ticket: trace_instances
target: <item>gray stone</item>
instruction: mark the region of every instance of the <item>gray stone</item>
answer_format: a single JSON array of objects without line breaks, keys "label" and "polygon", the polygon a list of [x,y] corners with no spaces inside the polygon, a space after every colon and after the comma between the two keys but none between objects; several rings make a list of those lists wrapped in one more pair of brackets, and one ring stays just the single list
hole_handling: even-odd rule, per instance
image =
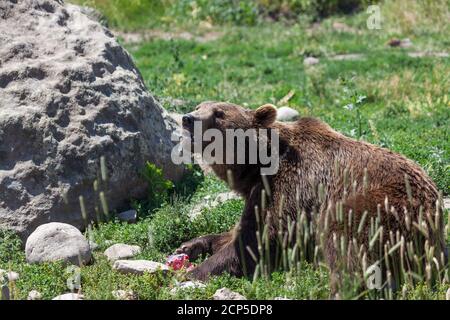
[{"label": "gray stone", "polygon": [[137,219],[137,211],[135,210],[128,210],[118,214],[117,216],[120,221],[122,221],[130,223],[135,223]]},{"label": "gray stone", "polygon": [[348,33],[359,34],[360,32],[352,27],[351,27],[344,23],[335,21],[337,22],[333,22],[332,27],[332,28],[338,32]]},{"label": "gray stone", "polygon": [[81,12],[86,15],[93,20],[98,22],[102,24],[103,26],[108,27],[108,25],[106,17],[100,12],[94,8],[86,6],[81,6],[79,7]]},{"label": "gray stone", "polygon": [[340,54],[330,57],[330,60],[338,61],[355,60],[362,60],[366,58],[367,57],[363,54],[355,53],[351,53],[349,54]]},{"label": "gray stone", "polygon": [[449,288],[446,293],[446,300],[450,300],[450,288]]},{"label": "gray stone", "polygon": [[136,294],[131,290],[114,290],[116,291],[112,291],[112,293],[113,297],[117,300],[136,300],[137,298]]},{"label": "gray stone", "polygon": [[153,273],[161,271],[165,273],[170,269],[164,264],[152,261],[144,260],[118,260],[113,263],[113,268],[119,272],[126,274],[133,274],[142,275],[145,273]]},{"label": "gray stone", "polygon": [[413,45],[412,41],[408,38],[407,38],[400,40],[400,45],[398,45],[402,48],[408,48],[413,46]]},{"label": "gray stone", "polygon": [[175,112],[172,112],[168,114],[170,114],[170,115],[174,120],[177,124],[177,125],[181,127],[182,125],[182,119],[183,115]]},{"label": "gray stone", "polygon": [[236,292],[234,292],[227,288],[223,288],[219,289],[214,293],[213,298],[215,300],[248,300],[244,296]]},{"label": "gray stone", "polygon": [[100,158],[104,156],[106,184],[102,179],[99,183],[100,189],[104,189],[109,209],[113,211],[126,207],[130,198],[141,198],[146,195],[147,183],[139,173],[148,160],[161,168],[168,179],[177,180],[183,174],[183,167],[171,162],[171,151],[176,142],[171,141],[171,136],[176,127],[175,123],[148,91],[130,56],[118,43],[110,31],[83,13],[80,7],[60,1],[36,0],[0,1],[0,227],[16,230],[24,240],[41,224],[55,221],[68,223],[82,229],[87,225],[81,214],[79,197],[83,195],[88,221],[96,219],[94,207],[100,195],[93,190],[94,181],[98,180],[100,169]]},{"label": "gray stone", "polygon": [[26,242],[25,248],[26,258],[28,263],[39,263],[51,261],[62,261],[76,265],[85,265],[89,263],[91,259],[91,250],[88,242],[78,229],[68,224],[53,222],[39,226],[30,236]]},{"label": "gray stone", "polygon": [[84,298],[85,297],[81,294],[73,293],[65,293],[67,294],[63,294],[55,297],[51,300],[83,300]]},{"label": "gray stone", "polygon": [[1,284],[2,280],[5,282],[9,282],[16,281],[19,279],[19,275],[17,272],[0,269],[0,282]]},{"label": "gray stone", "polygon": [[319,59],[314,57],[306,57],[303,62],[305,66],[309,66],[314,65],[319,63]]},{"label": "gray stone", "polygon": [[418,51],[416,52],[409,52],[408,55],[409,56],[413,58],[433,57],[440,58],[446,58],[450,57],[450,54],[446,52],[441,52],[423,51]]},{"label": "gray stone", "polygon": [[110,261],[114,261],[123,259],[127,259],[131,258],[135,256],[141,252],[141,248],[140,247],[135,245],[119,244],[114,244],[105,250],[104,253],[108,259]]},{"label": "gray stone", "polygon": [[444,198],[443,200],[443,204],[445,209],[450,210],[450,198]]},{"label": "gray stone", "polygon": [[214,200],[213,202],[215,206],[225,202],[226,201],[234,199],[240,199],[240,196],[236,193],[232,191],[228,192],[223,192],[216,195]]},{"label": "gray stone", "polygon": [[31,290],[33,291],[30,291],[27,297],[27,300],[40,300],[42,299],[42,295],[39,291],[35,290]]},{"label": "gray stone", "polygon": [[300,115],[298,111],[293,109],[289,107],[284,106],[277,109],[277,120],[280,121],[293,121],[297,119]]},{"label": "gray stone", "polygon": [[201,35],[197,36],[189,32],[185,31],[173,32],[169,32],[157,29],[149,29],[136,32],[122,32],[118,30],[115,30],[114,33],[117,37],[121,38],[124,42],[130,44],[134,44],[142,42],[149,41],[153,39],[160,39],[168,41],[174,39],[179,39],[191,41],[195,41],[201,43],[212,41],[219,39],[224,33],[217,31],[213,31],[206,32]]}]

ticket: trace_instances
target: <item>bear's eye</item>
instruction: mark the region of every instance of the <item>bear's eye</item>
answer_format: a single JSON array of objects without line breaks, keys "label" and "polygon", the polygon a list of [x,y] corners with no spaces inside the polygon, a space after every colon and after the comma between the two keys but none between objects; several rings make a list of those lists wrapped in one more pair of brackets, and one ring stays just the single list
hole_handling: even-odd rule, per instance
[{"label": "bear's eye", "polygon": [[224,116],[224,112],[221,110],[215,110],[214,113],[215,117],[218,118],[223,118]]}]

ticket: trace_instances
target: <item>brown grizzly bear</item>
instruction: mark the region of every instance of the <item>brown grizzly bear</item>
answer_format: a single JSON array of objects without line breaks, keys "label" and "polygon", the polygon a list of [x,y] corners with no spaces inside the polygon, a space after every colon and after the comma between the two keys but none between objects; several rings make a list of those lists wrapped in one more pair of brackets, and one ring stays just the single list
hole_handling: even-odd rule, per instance
[{"label": "brown grizzly bear", "polygon": [[[361,255],[370,264],[388,254],[383,249],[391,249],[398,242],[397,248],[405,250],[405,244],[420,241],[419,246],[434,246],[433,253],[441,264],[445,243],[443,235],[443,218],[439,222],[436,211],[438,192],[434,183],[418,165],[398,154],[374,145],[346,137],[319,120],[311,118],[302,118],[295,122],[281,123],[276,121],[276,109],[271,105],[264,105],[255,110],[249,110],[234,104],[223,102],[203,102],[193,112],[183,116],[183,128],[193,133],[195,121],[201,122],[203,131],[213,128],[225,133],[225,129],[276,129],[279,136],[279,171],[275,174],[261,177],[259,157],[257,163],[228,164],[212,163],[211,168],[219,178],[225,181],[245,199],[245,209],[237,226],[231,231],[220,234],[203,236],[182,244],[176,252],[188,254],[193,259],[203,254],[212,255],[190,273],[193,278],[202,279],[225,272],[238,276],[250,275],[255,271],[261,251],[258,242],[257,229],[266,226],[270,260],[276,259],[276,248],[280,243],[280,231],[286,232],[291,222],[298,222],[302,213],[306,214],[307,220],[316,222],[315,240],[322,249],[324,258],[332,272],[332,280],[339,276],[340,257],[345,257],[348,270],[355,270],[359,267]],[[414,236],[414,225],[424,236],[420,239]],[[370,253],[369,247],[381,248],[381,254]],[[345,250],[340,244],[341,236],[345,237]],[[208,143],[202,142],[202,151]]]}]

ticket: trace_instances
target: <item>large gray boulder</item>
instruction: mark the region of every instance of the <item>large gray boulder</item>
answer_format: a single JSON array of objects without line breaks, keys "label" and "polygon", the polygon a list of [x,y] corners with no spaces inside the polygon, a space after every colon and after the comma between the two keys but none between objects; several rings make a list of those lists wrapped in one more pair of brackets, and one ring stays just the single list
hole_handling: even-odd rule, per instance
[{"label": "large gray boulder", "polygon": [[168,266],[164,264],[152,261],[146,260],[116,260],[113,265],[113,269],[121,273],[125,274],[129,274],[142,275],[145,273],[155,273],[160,271],[165,275],[169,270]]},{"label": "large gray boulder", "polygon": [[106,256],[109,261],[113,262],[117,260],[119,260],[128,259],[133,257],[142,252],[140,247],[136,245],[132,245],[122,244],[118,243],[120,244],[115,244],[111,246],[104,251],[104,255]]},{"label": "large gray boulder", "polygon": [[91,260],[92,255],[89,243],[77,228],[68,224],[53,222],[39,226],[27,239],[25,247],[26,259],[28,263],[38,263],[58,261],[62,261],[69,264],[80,265],[87,265]]},{"label": "large gray boulder", "polygon": [[[68,223],[81,228],[86,226],[81,214],[79,196],[83,196],[89,220],[95,219],[94,204],[100,207],[99,192],[104,189],[110,210],[127,209],[128,199],[143,197],[147,185],[139,175],[147,160],[162,168],[167,178],[175,180],[181,176],[182,168],[173,164],[170,155],[174,143],[170,138],[175,126],[173,121],[147,90],[140,74],[126,51],[119,45],[110,32],[99,23],[85,15],[78,6],[66,4],[61,1],[27,0],[2,0],[0,4],[0,227],[17,230],[24,240],[39,224],[55,221]],[[107,180],[101,180],[99,160],[104,155],[107,171]],[[99,190],[95,191],[93,185],[96,179],[99,183]]]}]

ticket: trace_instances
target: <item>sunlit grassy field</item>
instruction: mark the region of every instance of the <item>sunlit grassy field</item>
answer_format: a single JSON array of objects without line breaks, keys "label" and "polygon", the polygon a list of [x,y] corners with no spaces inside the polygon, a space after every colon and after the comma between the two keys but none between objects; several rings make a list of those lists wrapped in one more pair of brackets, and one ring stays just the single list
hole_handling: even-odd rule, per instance
[{"label": "sunlit grassy field", "polygon": [[[212,1],[210,8],[202,1],[182,1],[176,6],[172,2],[128,1],[76,1],[94,6],[104,14],[111,28],[118,31],[119,39],[131,54],[149,89],[170,112],[186,113],[203,100],[223,100],[254,108],[266,103],[289,106],[299,111],[301,115],[318,117],[346,135],[391,149],[416,161],[428,172],[444,195],[450,195],[450,44],[449,1],[387,1],[381,4],[382,29],[368,30],[366,23],[368,15],[363,9],[352,15],[334,14],[319,20],[305,14],[279,20],[260,17],[251,5],[228,11],[224,1]],[[140,216],[137,224],[128,224],[112,221],[95,226],[88,236],[99,245],[94,264],[81,268],[82,291],[86,299],[112,299],[111,290],[132,289],[140,299],[210,299],[216,290],[224,286],[241,293],[250,299],[270,299],[281,296],[296,299],[329,299],[328,274],[326,269],[304,265],[298,274],[275,273],[271,279],[238,279],[226,275],[214,278],[202,289],[190,289],[171,294],[170,290],[177,281],[183,280],[183,274],[163,275],[126,276],[115,272],[101,252],[113,243],[138,244],[144,249],[138,257],[162,262],[181,242],[199,235],[231,229],[243,208],[242,200],[230,200],[211,210],[204,210],[191,224],[188,214],[194,205],[228,188],[213,176],[203,177],[199,174],[191,183],[197,187],[189,193],[171,193],[156,209],[147,207],[148,201],[132,201]],[[21,276],[12,290],[16,299],[24,299],[32,288],[40,291],[46,299],[67,292],[66,281],[70,274],[63,264],[27,265],[19,240],[5,232],[0,239],[0,268],[18,271]],[[448,285],[435,288],[420,285],[400,293],[397,298],[416,299],[444,299]],[[393,38],[410,39],[413,45],[407,48],[391,47],[386,43]],[[138,42],[126,41],[127,31],[138,35]],[[308,57],[319,58],[318,64],[305,65],[304,60]],[[344,54],[357,54],[355,59],[341,59]],[[153,37],[145,37],[151,28]],[[290,99],[282,99],[290,93]]]}]

